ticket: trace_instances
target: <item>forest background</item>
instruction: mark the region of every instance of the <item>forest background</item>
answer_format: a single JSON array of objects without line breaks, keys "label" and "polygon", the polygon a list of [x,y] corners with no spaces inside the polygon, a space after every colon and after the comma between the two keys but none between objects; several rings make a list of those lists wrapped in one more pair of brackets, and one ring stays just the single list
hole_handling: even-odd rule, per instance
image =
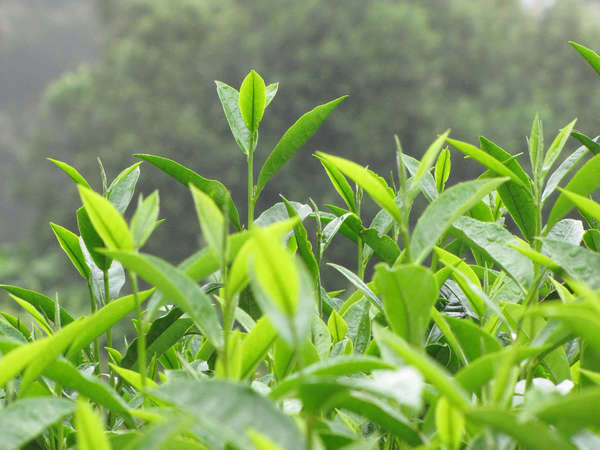
[{"label": "forest background", "polygon": [[[600,0],[302,0],[1,0],[0,5],[0,277],[0,281],[46,292],[51,296],[61,286],[61,303],[76,311],[86,295],[74,281],[75,273],[54,241],[48,220],[75,230],[73,212],[79,202],[76,190],[48,189],[65,175],[44,159],[48,156],[70,163],[99,188],[101,184],[96,157],[100,156],[110,178],[135,161],[132,153],[151,153],[173,158],[206,177],[221,179],[242,206],[246,187],[245,162],[232,140],[212,80],[237,86],[251,67],[260,72],[268,83],[278,81],[285,103],[272,102],[256,156],[259,165],[285,129],[310,107],[347,93],[351,95],[295,158],[297,164],[283,169],[261,198],[256,212],[277,200],[280,193],[292,200],[306,202],[309,193],[319,205],[335,201],[313,152],[318,149],[350,158],[385,174],[394,151],[393,134],[399,135],[405,152],[419,158],[435,134],[452,127],[452,137],[474,143],[481,133],[514,154],[524,151],[533,115],[540,113],[548,138],[579,113],[578,129],[589,135],[599,126],[600,87],[594,74],[567,44],[569,39],[600,50]],[[200,239],[190,198],[183,186],[179,188],[155,168],[143,167],[138,190],[146,194],[158,188],[161,196],[161,216],[168,220],[156,231],[150,251],[177,263],[194,251],[184,243]],[[452,176],[477,175],[475,165],[457,164]],[[331,257],[343,263],[344,247]]]}]

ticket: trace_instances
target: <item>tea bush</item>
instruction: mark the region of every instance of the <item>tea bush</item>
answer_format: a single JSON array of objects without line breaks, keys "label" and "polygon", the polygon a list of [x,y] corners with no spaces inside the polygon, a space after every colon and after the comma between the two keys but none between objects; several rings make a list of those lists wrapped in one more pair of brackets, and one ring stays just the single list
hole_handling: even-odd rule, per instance
[{"label": "tea bush", "polygon": [[[285,198],[257,215],[254,208],[265,187],[346,97],[336,98],[305,113],[284,133],[256,175],[254,164],[262,119],[278,88],[251,70],[238,90],[219,81],[216,87],[231,132],[248,165],[247,220],[242,220],[226,186],[167,158],[138,153],[139,162],[125,169],[109,184],[101,166],[102,188],[97,193],[74,167],[50,158],[75,184],[83,204],[76,212],[78,233],[51,222],[58,243],[88,287],[91,313],[75,319],[55,298],[18,286],[0,285],[28,315],[26,322],[5,311],[0,320],[0,432],[2,448],[51,449],[287,449],[516,448],[549,449],[595,448],[599,447],[600,319],[600,205],[589,197],[600,185],[600,145],[575,128],[575,119],[563,128],[549,145],[544,144],[541,119],[534,119],[529,140],[530,174],[524,170],[518,158],[482,136],[478,146],[449,138],[449,130],[437,137],[419,161],[403,153],[397,137],[395,173],[386,178],[350,160],[319,151],[315,155],[345,206],[295,202]],[[129,221],[124,216],[134,195],[142,161],[155,166],[189,188],[206,246],[176,266],[141,250],[159,223],[159,192],[140,198]],[[486,170],[478,178],[449,186],[453,149],[479,162]],[[326,263],[326,253],[338,233],[356,244],[356,262]],[[123,345],[113,340],[112,329],[132,312],[136,337]],[[325,264],[347,279],[349,291],[332,291],[320,281]],[[600,56],[585,47],[572,44],[600,75]],[[381,208],[370,222],[360,210],[368,196]],[[558,165],[570,136],[583,144]],[[414,201],[421,195],[429,203],[419,218],[411,214]],[[306,225],[311,221],[317,231],[310,238]],[[576,208],[582,219],[565,218]],[[150,286],[140,290],[138,277]]]}]

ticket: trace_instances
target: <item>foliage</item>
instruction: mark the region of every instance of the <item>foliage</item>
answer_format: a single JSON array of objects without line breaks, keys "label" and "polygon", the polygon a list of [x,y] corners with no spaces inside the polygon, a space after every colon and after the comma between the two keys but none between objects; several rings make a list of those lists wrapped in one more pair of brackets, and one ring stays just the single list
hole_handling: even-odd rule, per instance
[{"label": "foliage", "polygon": [[[117,2],[97,1],[106,19],[103,56],[98,62],[80,67],[49,86],[43,101],[43,110],[27,160],[28,197],[39,213],[34,232],[37,237],[48,218],[72,228],[71,212],[78,199],[70,190],[57,198],[45,186],[60,182],[56,173],[39,166],[39,157],[49,156],[75,165],[95,183],[96,156],[100,154],[109,175],[131,163],[131,154],[144,153],[170,158],[209,178],[216,173],[240,205],[240,217],[246,217],[244,160],[229,158],[237,142],[231,139],[212,80],[238,85],[249,66],[267,75],[266,84],[280,80],[286,102],[276,100],[267,107],[273,111],[261,127],[261,146],[255,154],[260,164],[285,130],[310,108],[347,93],[352,93],[309,144],[357,160],[362,160],[387,177],[393,133],[400,135],[406,153],[420,156],[430,143],[425,131],[452,128],[454,138],[472,143],[481,132],[515,155],[526,149],[524,124],[538,111],[549,131],[571,121],[571,111],[579,111],[578,128],[589,135],[593,132],[600,89],[594,82],[595,73],[577,64],[577,55],[566,43],[567,38],[586,43],[599,42],[598,13],[574,0],[560,0],[537,15],[518,0],[380,0],[373,4],[360,0],[300,1],[262,0],[244,3],[237,0],[129,0]],[[159,188],[166,217],[183,217],[165,222],[148,247],[174,262],[188,252],[187,243],[199,237],[186,223],[194,217],[190,198],[160,172],[150,168],[140,187],[145,194]],[[318,162],[307,152],[295,156],[295,169],[283,168],[275,182],[265,187],[257,206],[261,210],[279,199],[279,193],[293,192],[302,202],[310,196],[319,203],[334,202],[335,192],[329,192]],[[476,169],[475,164],[456,164],[452,174],[462,180]],[[44,242],[51,247],[52,234],[46,233]],[[176,233],[182,240],[168,239]]]},{"label": "foliage", "polygon": [[[90,313],[77,319],[47,295],[16,286],[0,285],[31,317],[31,326],[5,312],[0,319],[0,426],[4,448],[175,448],[256,449],[487,448],[572,449],[599,445],[599,391],[600,257],[594,235],[600,228],[600,205],[589,197],[600,187],[600,157],[595,142],[567,124],[549,145],[544,144],[540,119],[535,117],[529,138],[531,170],[524,170],[518,158],[484,137],[479,147],[449,137],[448,130],[435,139],[420,161],[403,154],[398,139],[396,173],[389,179],[352,161],[321,152],[315,155],[347,207],[307,205],[282,199],[255,217],[254,208],[263,188],[325,121],[344,97],[317,106],[291,125],[267,156],[255,182],[254,153],[262,151],[259,131],[276,90],[252,70],[238,90],[218,82],[226,118],[248,168],[248,218],[243,227],[232,213],[236,207],[223,183],[205,179],[177,162],[145,154],[139,156],[189,188],[206,246],[176,266],[141,249],[160,223],[158,192],[139,200],[130,220],[123,216],[134,195],[141,164],[128,166],[109,185],[103,172],[103,189],[96,193],[75,167],[55,160],[81,198],[76,231],[51,223],[59,245],[89,289]],[[354,287],[347,293],[329,290],[322,279],[325,257],[336,234],[345,235],[356,247],[357,271],[331,263]],[[452,152],[467,153],[486,169],[476,180],[452,183]],[[121,352],[112,341],[112,328],[133,312],[136,336]],[[558,160],[572,134],[584,142],[581,168]],[[368,195],[381,208],[368,226],[362,206]],[[594,68],[599,66],[600,56],[583,46],[574,46]],[[421,214],[413,206],[422,193],[427,205]],[[315,222],[317,236],[310,238],[306,223]],[[365,274],[370,262],[376,263],[373,278]],[[132,294],[121,294],[127,276]],[[518,225],[514,234],[504,224],[509,220]],[[138,276],[152,287],[139,290]],[[581,218],[564,218],[577,208]]]}]

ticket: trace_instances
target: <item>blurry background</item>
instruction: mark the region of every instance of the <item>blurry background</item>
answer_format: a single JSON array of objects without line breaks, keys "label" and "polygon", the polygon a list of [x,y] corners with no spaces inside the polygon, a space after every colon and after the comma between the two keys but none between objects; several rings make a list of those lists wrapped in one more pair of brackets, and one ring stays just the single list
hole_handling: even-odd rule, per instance
[{"label": "blurry background", "polygon": [[[387,175],[394,166],[393,133],[400,136],[405,152],[418,158],[439,133],[451,127],[453,137],[475,143],[481,133],[514,154],[524,151],[532,119],[537,111],[542,116],[547,142],[576,115],[580,118],[577,128],[594,137],[600,129],[600,85],[596,75],[566,43],[570,39],[600,50],[600,0],[252,0],[0,0],[0,281],[54,294],[60,286],[62,303],[76,310],[87,303],[84,284],[74,283],[76,273],[59,249],[48,225],[50,220],[75,230],[74,210],[80,205],[74,184],[44,157],[60,159],[77,167],[97,190],[101,185],[96,159],[100,155],[110,178],[134,161],[133,152],[152,153],[170,157],[209,178],[217,178],[228,186],[239,206],[241,217],[245,217],[245,160],[232,139],[212,82],[219,79],[236,87],[252,67],[269,82],[280,81],[280,89],[263,122],[255,167],[259,167],[282,133],[306,110],[346,93],[351,94],[314,137],[269,184],[257,207],[257,214],[278,199],[279,192],[291,200],[306,202],[310,194],[319,205],[338,201],[322,169],[311,154],[317,149],[348,157]],[[157,230],[147,250],[177,263],[199,247],[199,230],[187,190],[149,165],[143,165],[138,193],[161,189],[161,216],[168,220]],[[453,182],[481,174],[482,170],[453,153]]]}]

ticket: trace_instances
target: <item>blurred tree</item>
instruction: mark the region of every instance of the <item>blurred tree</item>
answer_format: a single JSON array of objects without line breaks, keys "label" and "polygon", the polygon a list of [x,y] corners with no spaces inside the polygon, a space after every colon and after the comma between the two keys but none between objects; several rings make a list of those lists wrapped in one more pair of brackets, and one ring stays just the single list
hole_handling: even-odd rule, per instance
[{"label": "blurred tree", "polygon": [[[258,207],[258,212],[276,200],[279,191],[292,200],[305,201],[308,195],[320,195],[318,202],[334,201],[321,168],[310,154],[317,148],[355,159],[387,174],[393,166],[393,133],[399,134],[406,152],[419,156],[438,133],[451,126],[454,137],[475,142],[480,132],[514,153],[522,151],[534,112],[540,111],[549,135],[578,114],[581,119],[577,127],[592,135],[596,131],[600,88],[594,75],[566,44],[571,38],[594,48],[600,44],[599,16],[576,0],[559,1],[539,14],[533,14],[517,0],[378,0],[281,1],[273,0],[130,0],[122,2],[98,2],[107,29],[103,59],[60,78],[45,93],[43,116],[28,157],[36,173],[28,187],[38,200],[40,217],[73,226],[72,212],[78,203],[74,188],[47,189],[64,175],[40,163],[45,155],[71,162],[99,187],[95,159],[99,154],[111,175],[133,161],[131,153],[152,153],[170,157],[198,171],[203,176],[223,180],[240,204],[240,215],[244,218],[245,161],[230,135],[212,83],[215,78],[236,86],[251,67],[260,72],[267,82],[280,81],[280,92],[266,114],[257,157],[259,166],[285,129],[300,115],[316,105],[348,92],[351,96],[268,187]],[[178,261],[193,251],[188,244],[199,236],[188,193],[154,168],[142,167],[142,190],[161,189],[161,213],[168,221],[157,231],[156,244],[166,256]]]}]

